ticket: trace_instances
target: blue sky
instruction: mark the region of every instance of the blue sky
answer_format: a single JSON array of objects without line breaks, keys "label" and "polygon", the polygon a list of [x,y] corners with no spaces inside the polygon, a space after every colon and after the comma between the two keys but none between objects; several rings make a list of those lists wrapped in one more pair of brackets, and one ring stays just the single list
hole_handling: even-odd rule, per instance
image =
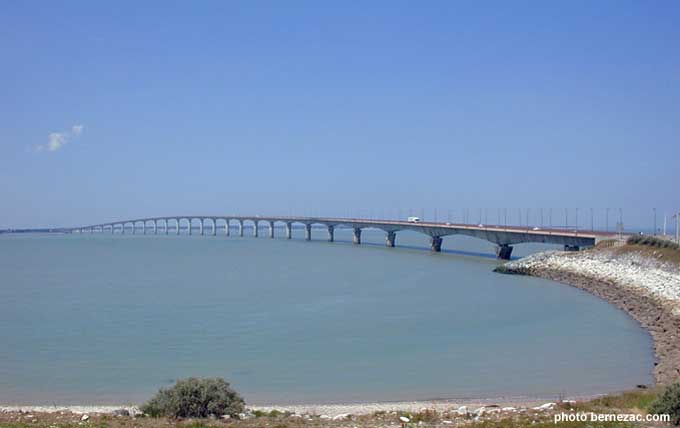
[{"label": "blue sky", "polygon": [[604,207],[623,208],[626,224],[651,226],[653,206],[661,212],[680,209],[680,2],[675,1],[359,2],[25,2],[0,2],[0,37],[2,97],[0,104],[0,227],[64,226],[134,217],[188,213],[233,213],[397,216],[398,210],[431,213],[437,207],[441,219],[450,208],[458,221],[464,209],[531,208],[532,218],[540,208],[596,210],[602,224]]}]

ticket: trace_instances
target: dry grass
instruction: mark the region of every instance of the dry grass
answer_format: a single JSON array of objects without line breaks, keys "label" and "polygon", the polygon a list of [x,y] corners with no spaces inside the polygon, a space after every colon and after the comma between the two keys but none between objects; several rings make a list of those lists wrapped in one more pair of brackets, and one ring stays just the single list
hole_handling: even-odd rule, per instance
[{"label": "dry grass", "polygon": [[613,248],[610,250],[615,254],[620,255],[632,253],[636,253],[665,262],[671,263],[679,267],[680,267],[680,250],[669,248],[661,248],[644,245],[630,244],[625,244],[625,245]]}]

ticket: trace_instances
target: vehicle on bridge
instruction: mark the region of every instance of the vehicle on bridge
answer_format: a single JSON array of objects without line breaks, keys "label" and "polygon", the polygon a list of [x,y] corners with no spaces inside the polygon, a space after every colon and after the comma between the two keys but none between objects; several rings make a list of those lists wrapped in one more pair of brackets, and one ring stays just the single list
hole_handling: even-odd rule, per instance
[{"label": "vehicle on bridge", "polygon": [[419,217],[411,216],[407,218],[407,221],[413,223],[417,223],[421,222],[421,219]]}]

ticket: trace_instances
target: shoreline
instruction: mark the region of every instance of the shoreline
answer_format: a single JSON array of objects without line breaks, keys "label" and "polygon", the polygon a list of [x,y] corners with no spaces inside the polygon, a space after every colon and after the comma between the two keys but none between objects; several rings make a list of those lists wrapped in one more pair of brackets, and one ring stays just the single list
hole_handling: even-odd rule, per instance
[{"label": "shoreline", "polygon": [[547,252],[535,254],[518,260],[511,261],[494,269],[498,273],[527,275],[555,281],[580,289],[602,299],[624,311],[641,325],[653,338],[653,349],[656,361],[653,370],[656,383],[660,385],[667,385],[680,379],[680,271],[674,266],[664,261],[662,252],[649,247],[625,246],[628,248],[593,249],[575,253],[571,252]]},{"label": "shoreline", "polygon": [[[292,414],[316,416],[325,415],[332,417],[343,415],[370,415],[377,412],[418,412],[426,410],[433,410],[438,412],[451,411],[464,407],[472,410],[502,408],[533,409],[560,401],[568,402],[583,401],[599,397],[605,394],[595,394],[564,397],[560,400],[555,397],[514,397],[455,399],[441,399],[408,401],[364,402],[333,403],[321,404],[288,404],[246,405],[248,411],[253,412],[258,411],[267,413],[272,411],[287,412]],[[140,415],[139,405],[5,405],[0,405],[0,413],[62,413],[85,414],[114,414],[125,409],[131,415]]]}]

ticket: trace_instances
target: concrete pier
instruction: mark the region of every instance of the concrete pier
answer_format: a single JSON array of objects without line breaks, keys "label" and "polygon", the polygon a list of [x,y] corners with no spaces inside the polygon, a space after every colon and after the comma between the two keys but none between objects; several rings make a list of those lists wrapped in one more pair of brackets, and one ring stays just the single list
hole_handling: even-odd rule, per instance
[{"label": "concrete pier", "polygon": [[288,222],[286,224],[286,239],[292,239],[292,223]]},{"label": "concrete pier", "polygon": [[257,238],[258,236],[259,238],[259,222],[255,221],[253,225],[253,236]]},{"label": "concrete pier", "polygon": [[353,231],[353,244],[357,245],[361,244],[361,231],[363,231],[359,228],[354,228]]},{"label": "concrete pier", "polygon": [[268,222],[269,226],[269,238],[273,239],[274,237],[274,223],[275,222],[272,221]]},{"label": "concrete pier", "polygon": [[513,248],[512,246],[506,244],[502,244],[496,247],[496,254],[498,259],[505,260],[510,260]]},{"label": "concrete pier", "polygon": [[310,224],[305,224],[305,240],[310,241],[311,239],[311,235],[312,225]]},{"label": "concrete pier", "polygon": [[431,239],[431,251],[437,252],[441,252],[441,248],[443,240],[443,238],[438,236],[432,236]]},{"label": "concrete pier", "polygon": [[225,236],[229,237],[230,236],[230,232],[229,221],[228,219],[225,219]]},{"label": "concrete pier", "polygon": [[396,232],[392,231],[388,231],[386,235],[386,246],[389,247],[395,247],[396,236]]},{"label": "concrete pier", "polygon": [[212,235],[215,236],[217,235],[217,228],[216,219],[211,219],[212,223]]},{"label": "concrete pier", "polygon": [[327,228],[328,238],[328,242],[334,242],[334,226],[332,225],[328,225]]},{"label": "concrete pier", "polygon": [[176,225],[176,235],[180,235],[180,219],[178,218],[175,219]]},{"label": "concrete pier", "polygon": [[244,225],[242,220],[239,220],[239,236],[242,237],[244,236]]}]

